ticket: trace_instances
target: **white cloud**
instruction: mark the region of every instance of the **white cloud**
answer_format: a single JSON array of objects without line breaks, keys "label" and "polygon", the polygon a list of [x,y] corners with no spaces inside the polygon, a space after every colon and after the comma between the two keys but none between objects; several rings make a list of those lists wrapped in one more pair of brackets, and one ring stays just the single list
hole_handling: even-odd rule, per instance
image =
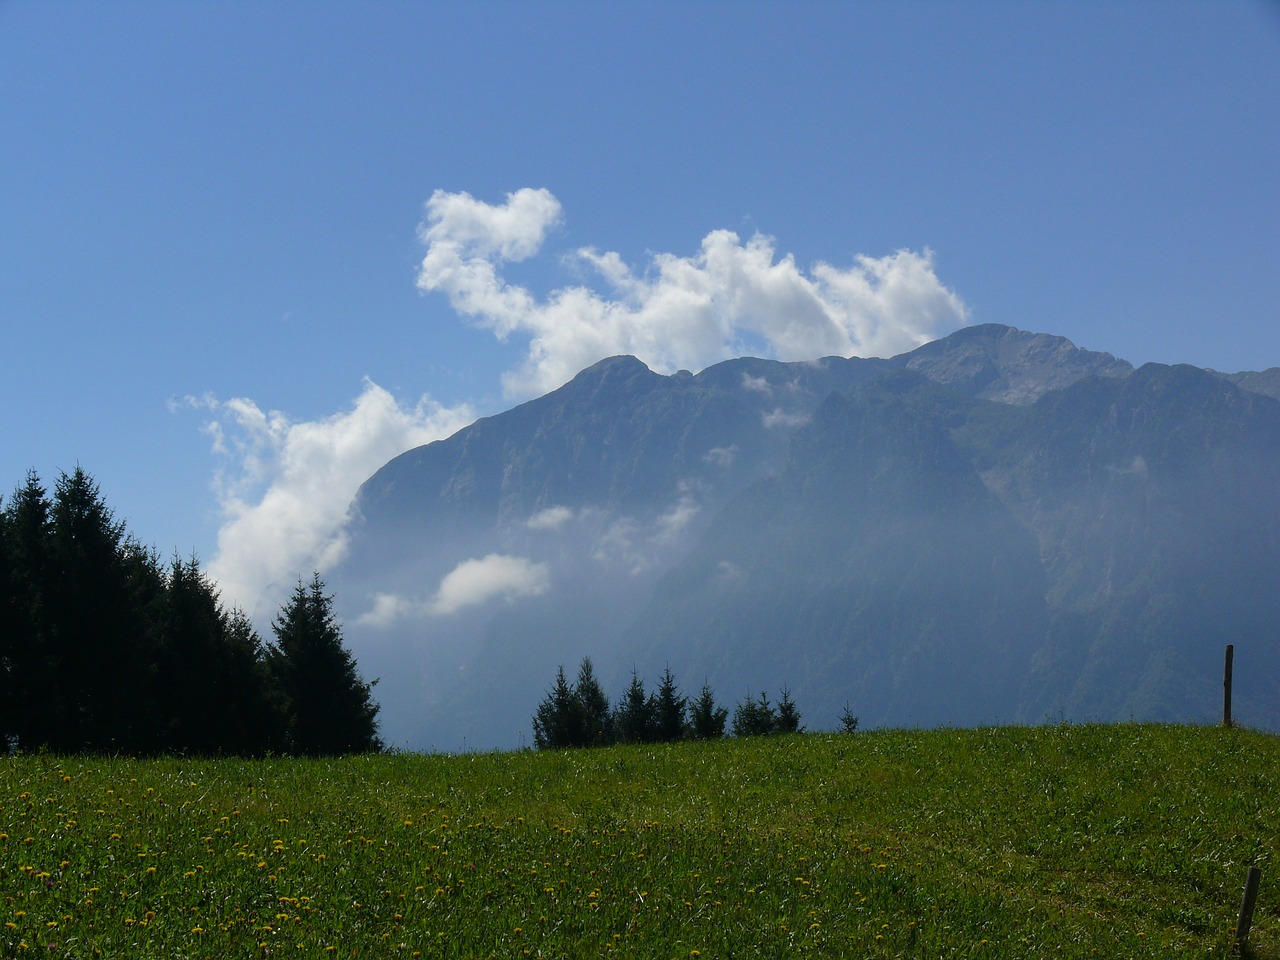
[{"label": "white cloud", "polygon": [[[426,248],[416,281],[420,290],[445,294],[455,311],[501,338],[523,337],[524,359],[502,377],[509,397],[532,396],[560,386],[583,368],[609,355],[635,354],[656,371],[694,370],[748,351],[788,360],[808,360],[824,355],[887,355],[910,349],[966,323],[966,307],[934,274],[932,254],[904,250],[881,258],[859,257],[845,270],[821,262],[803,271],[791,255],[777,255],[773,239],[758,234],[744,241],[731,231],[714,229],[691,256],[658,253],[637,268],[613,252],[579,248],[568,259],[598,286],[568,285],[541,297],[503,278],[500,267],[537,256],[562,218],[561,204],[548,190],[525,188],[494,206],[463,193],[434,191],[418,234]],[[298,577],[330,568],[344,552],[348,508],[360,484],[387,460],[416,445],[447,436],[475,418],[470,408],[445,409],[425,398],[412,408],[403,406],[376,384],[368,382],[350,410],[312,421],[297,421],[243,398],[221,401],[211,397],[186,401],[215,414],[207,428],[223,464],[214,481],[223,518],[210,571],[228,604],[239,604],[254,616],[272,612]],[[438,596],[428,604],[387,596],[376,599],[367,623],[382,623],[420,611],[445,612],[498,596],[513,597],[546,589],[546,568],[523,559],[495,556],[463,564],[442,582]],[[679,501],[659,526],[656,540],[673,538],[696,513],[695,501]],[[640,532],[619,521],[602,540],[600,553],[629,552]],[[568,507],[552,507],[529,519],[530,529],[553,530],[572,518]],[[766,424],[787,422],[789,415],[780,410],[766,416]],[[765,383],[744,379],[744,389],[768,388]],[[711,452],[726,463],[733,451]]]},{"label": "white cloud", "polygon": [[188,401],[216,415],[206,428],[224,462],[214,481],[223,520],[209,573],[219,584],[224,603],[240,605],[252,615],[267,613],[281,601],[298,577],[307,578],[313,570],[325,571],[340,559],[346,544],[345,529],[350,504],[360,484],[388,460],[407,449],[448,435],[475,418],[467,407],[447,409],[423,397],[415,407],[404,407],[384,389],[368,380],[352,408],[319,420],[298,422],[277,411],[265,411],[244,397],[221,402],[211,397]]},{"label": "white cloud", "polygon": [[549,566],[525,558],[491,553],[482,559],[471,559],[460,564],[442,579],[435,598],[428,606],[429,611],[436,614],[450,614],[466,607],[482,604],[497,598],[510,601],[520,597],[540,595],[550,586]]},{"label": "white cloud", "polygon": [[681,532],[685,530],[698,514],[701,507],[697,499],[694,485],[682,482],[679,486],[679,495],[676,501],[667,512],[661,515],[657,521],[657,530],[654,540],[660,544],[668,544],[675,541]]},{"label": "white cloud", "polygon": [[801,426],[808,422],[808,414],[786,411],[779,407],[770,412],[762,414],[762,423],[766,428],[771,429],[780,426],[790,428]]},{"label": "white cloud", "polygon": [[727,446],[718,446],[710,449],[702,458],[704,462],[719,468],[726,469],[732,466],[738,453],[738,448],[736,444]]},{"label": "white cloud", "polygon": [[435,615],[449,615],[468,607],[480,605],[499,598],[509,603],[521,597],[540,595],[549,588],[551,581],[548,565],[520,557],[490,553],[485,558],[465,560],[443,577],[433,598],[426,601],[389,593],[376,593],[372,606],[355,620],[356,624],[377,629],[385,629],[403,620]]},{"label": "white cloud", "polygon": [[534,530],[554,530],[558,529],[574,517],[574,510],[564,506],[552,506],[544,509],[530,517],[526,523],[527,527]]},{"label": "white cloud", "polygon": [[498,208],[474,199],[467,193],[450,194],[437,189],[426,204],[427,220],[419,229],[419,237],[427,246],[427,253],[421,265],[417,282],[420,289],[446,291],[455,310],[466,316],[478,316],[502,339],[521,326],[521,319],[537,308],[533,298],[524,288],[508,286],[497,274],[496,262],[525,260],[538,251],[548,230],[560,221],[561,205],[548,191],[526,188],[507,195],[506,203]]},{"label": "white cloud", "polygon": [[634,354],[656,371],[695,370],[744,352],[746,343],[761,344],[778,360],[806,360],[825,355],[890,355],[914,348],[966,323],[967,310],[957,295],[943,286],[934,273],[932,253],[903,250],[882,258],[859,256],[848,270],[819,262],[806,274],[789,254],[777,257],[772,238],[757,234],[744,242],[730,230],[711,231],[693,256],[657,253],[640,272],[627,265],[617,253],[581,248],[573,256],[592,270],[607,292],[603,295],[585,286],[565,286],[540,299],[525,288],[505,282],[498,271],[503,262],[527,259],[539,251],[549,230],[561,221],[561,206],[549,191],[525,189],[508,195],[504,204],[492,207],[467,195],[436,191],[428,203],[420,235],[427,248],[417,280],[420,290],[445,293],[454,309],[504,338],[518,331],[529,337],[524,363],[503,377],[508,396],[530,396],[554,389],[594,361],[616,354]]},{"label": "white cloud", "polygon": [[423,605],[393,594],[379,593],[375,596],[373,605],[369,610],[357,617],[355,624],[384,629],[403,619],[416,615],[423,609]]}]

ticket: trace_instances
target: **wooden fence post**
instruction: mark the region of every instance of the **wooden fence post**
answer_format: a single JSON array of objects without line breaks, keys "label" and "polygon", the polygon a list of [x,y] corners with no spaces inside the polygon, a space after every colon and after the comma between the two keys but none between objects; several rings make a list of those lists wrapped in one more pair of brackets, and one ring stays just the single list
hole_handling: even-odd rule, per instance
[{"label": "wooden fence post", "polygon": [[1232,693],[1233,649],[1233,644],[1227,644],[1225,652],[1224,685],[1224,703],[1223,726],[1229,728],[1233,726],[1231,703]]},{"label": "wooden fence post", "polygon": [[1235,939],[1237,945],[1243,948],[1247,943],[1249,935],[1257,897],[1261,874],[1260,868],[1255,866],[1249,868],[1238,920]]}]

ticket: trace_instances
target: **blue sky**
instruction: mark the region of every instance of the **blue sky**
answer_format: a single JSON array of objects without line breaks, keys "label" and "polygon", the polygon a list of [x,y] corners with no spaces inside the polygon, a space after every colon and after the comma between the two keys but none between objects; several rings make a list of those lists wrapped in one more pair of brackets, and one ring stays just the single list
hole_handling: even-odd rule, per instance
[{"label": "blue sky", "polygon": [[[359,482],[393,453],[529,397],[606,352],[636,352],[657,369],[704,364],[741,349],[789,358],[835,343],[845,352],[887,352],[967,323],[998,322],[1055,334],[1132,361],[1188,362],[1230,371],[1280,366],[1280,11],[1276,2],[1044,3],[180,3],[0,2],[0,491],[81,464],[137,537],[165,552],[197,553],[217,574],[229,599],[255,607],[265,582],[291,581],[341,554],[341,514]],[[786,326],[792,308],[831,328]]]}]

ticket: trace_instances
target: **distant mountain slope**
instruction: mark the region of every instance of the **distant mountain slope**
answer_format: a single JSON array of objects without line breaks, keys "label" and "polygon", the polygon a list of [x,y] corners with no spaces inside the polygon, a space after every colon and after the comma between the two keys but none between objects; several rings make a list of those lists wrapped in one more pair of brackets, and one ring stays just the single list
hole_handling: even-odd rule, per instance
[{"label": "distant mountain slope", "polygon": [[1133,370],[1131,365],[1108,354],[1081,350],[1064,338],[1042,334],[1034,334],[995,324],[985,324],[961,329],[950,336],[927,344],[892,361],[967,396],[1015,404],[1029,404],[1048,392],[1064,388],[1087,376],[1123,378]]},{"label": "distant mountain slope", "polygon": [[1263,371],[1249,371],[1225,375],[1225,378],[1243,389],[1275,398],[1280,400],[1280,367],[1272,367]]},{"label": "distant mountain slope", "polygon": [[1280,649],[1280,401],[1242,388],[1269,384],[1266,374],[1225,376],[1190,367],[1132,366],[1056,337],[985,324],[888,360],[828,358],[805,364],[743,359],[665,378],[633,358],[610,358],[587,369],[563,388],[392,460],[359,491],[347,560],[331,578],[363,671],[383,678],[378,693],[390,742],[416,747],[516,746],[556,667],[590,655],[615,694],[633,666],[653,680],[668,663],[690,689],[708,679],[724,701],[787,684],[811,725],[831,726],[846,701],[869,724],[967,724],[1057,717],[1211,720],[1218,706],[1222,643],[1233,642],[1257,665],[1236,700],[1251,722],[1280,728],[1280,675],[1270,667]]}]

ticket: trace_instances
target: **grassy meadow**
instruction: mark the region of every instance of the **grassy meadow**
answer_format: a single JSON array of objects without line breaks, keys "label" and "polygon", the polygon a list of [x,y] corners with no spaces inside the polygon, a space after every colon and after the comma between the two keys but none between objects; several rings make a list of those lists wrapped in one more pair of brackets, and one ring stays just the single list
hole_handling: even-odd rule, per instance
[{"label": "grassy meadow", "polygon": [[654,957],[1229,957],[1247,867],[1264,870],[1252,940],[1256,957],[1280,957],[1280,738],[1248,730],[1144,725],[1047,727],[804,735],[584,751],[450,756],[388,755],[325,760],[129,759],[23,756],[0,759],[0,957]]}]

